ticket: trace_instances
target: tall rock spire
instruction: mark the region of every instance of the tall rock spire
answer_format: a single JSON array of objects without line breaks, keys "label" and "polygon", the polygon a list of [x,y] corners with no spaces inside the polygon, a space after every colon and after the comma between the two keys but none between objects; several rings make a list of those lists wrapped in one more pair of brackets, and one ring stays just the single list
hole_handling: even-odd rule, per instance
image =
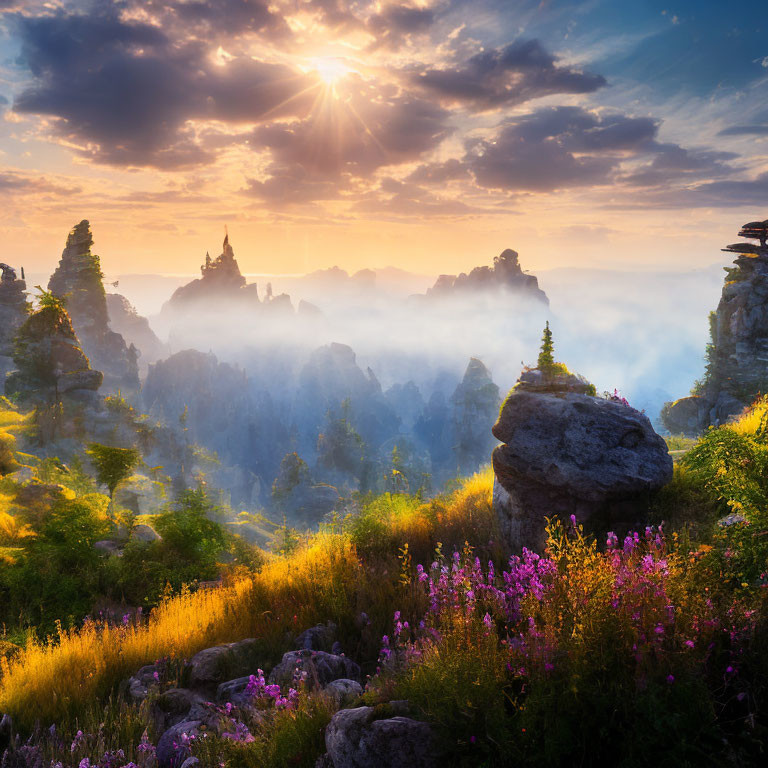
[{"label": "tall rock spire", "polygon": [[696,383],[691,396],[666,404],[661,414],[665,426],[673,433],[697,434],[710,425],[719,425],[737,415],[761,393],[768,392],[768,248],[764,243],[768,235],[768,220],[751,222],[741,228],[739,236],[758,241],[758,244],[738,243],[727,246],[726,252],[739,254],[734,261],[734,267],[725,267],[726,275],[720,301],[716,310],[710,314],[710,342],[706,351],[707,366],[703,379]]},{"label": "tall rock spire", "polygon": [[139,382],[135,356],[130,353],[121,335],[113,332],[109,326],[109,317],[99,257],[92,252],[93,238],[89,222],[84,219],[70,231],[59,265],[51,277],[48,286],[49,291],[64,302],[71,317],[73,326],[85,352],[92,360],[95,367],[104,372],[105,389],[128,391],[139,389]]}]

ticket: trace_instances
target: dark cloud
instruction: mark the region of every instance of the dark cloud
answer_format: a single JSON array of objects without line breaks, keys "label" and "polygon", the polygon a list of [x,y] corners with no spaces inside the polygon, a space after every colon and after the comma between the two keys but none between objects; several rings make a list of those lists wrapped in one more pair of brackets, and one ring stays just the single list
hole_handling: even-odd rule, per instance
[{"label": "dark cloud", "polygon": [[400,4],[390,4],[385,6],[378,12],[371,15],[367,21],[367,29],[376,38],[372,48],[384,46],[391,48],[397,48],[413,35],[428,31],[432,25],[435,19],[433,11],[429,9],[416,8]]},{"label": "dark cloud", "polygon": [[729,162],[739,157],[735,153],[707,150],[690,150],[675,144],[657,144],[653,149],[657,153],[653,160],[625,178],[626,183],[641,186],[651,186],[670,183],[685,184],[695,179],[720,177],[738,172],[743,169],[734,166]]},{"label": "dark cloud", "polygon": [[214,119],[235,122],[306,113],[313,100],[308,92],[314,80],[285,66],[243,58],[220,67],[212,63],[202,43],[173,44],[162,31],[150,25],[120,20],[113,9],[102,14],[66,15],[62,12],[42,17],[14,17],[21,42],[20,58],[37,80],[17,97],[13,107],[18,112],[50,115],[59,119],[58,131],[74,143],[86,146],[84,153],[97,161],[120,165],[150,165],[167,169],[204,163],[214,159],[196,141],[187,121],[198,119]]},{"label": "dark cloud", "polygon": [[720,136],[768,136],[768,124],[754,124],[752,125],[735,125],[722,130],[717,134]]},{"label": "dark cloud", "polygon": [[503,124],[495,137],[476,143],[470,150],[465,160],[480,186],[493,189],[531,191],[550,191],[561,188],[608,183],[627,151],[647,151],[651,149],[658,127],[656,122],[647,118],[635,118],[614,114],[601,116],[573,106],[544,109]]},{"label": "dark cloud", "polygon": [[726,180],[708,181],[686,189],[672,189],[661,187],[650,192],[644,192],[641,199],[634,199],[624,204],[614,204],[613,207],[631,207],[671,209],[701,207],[724,208],[735,207],[754,208],[756,212],[748,215],[759,219],[768,199],[768,171],[753,179],[743,180]]},{"label": "dark cloud", "polygon": [[558,65],[556,57],[546,51],[538,40],[518,40],[502,48],[482,52],[472,57],[461,67],[438,69],[428,67],[412,74],[410,79],[415,84],[449,103],[465,105],[479,111],[517,104],[536,98],[553,94],[580,94],[593,92],[606,84],[606,80],[601,76]]},{"label": "dark cloud", "polygon": [[325,111],[304,120],[274,123],[258,127],[253,134],[254,149],[269,148],[278,169],[299,166],[314,178],[321,180],[337,178],[344,174],[361,175],[370,174],[379,167],[416,160],[423,153],[436,147],[451,132],[446,111],[431,102],[399,96],[384,100],[369,101],[361,94],[359,98],[337,103],[332,110]]},{"label": "dark cloud", "polygon": [[196,25],[204,25],[210,29],[233,36],[247,32],[268,32],[272,35],[285,36],[289,34],[288,26],[280,14],[270,10],[269,3],[262,0],[187,0],[187,2],[162,2],[159,9],[174,13],[182,23]]}]

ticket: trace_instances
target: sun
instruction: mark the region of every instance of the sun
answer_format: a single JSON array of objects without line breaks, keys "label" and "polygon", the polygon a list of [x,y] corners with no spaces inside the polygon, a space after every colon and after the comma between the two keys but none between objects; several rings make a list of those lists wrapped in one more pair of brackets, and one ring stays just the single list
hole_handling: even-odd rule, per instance
[{"label": "sun", "polygon": [[328,86],[334,86],[350,71],[342,59],[331,57],[313,58],[310,63],[313,69],[324,83]]}]

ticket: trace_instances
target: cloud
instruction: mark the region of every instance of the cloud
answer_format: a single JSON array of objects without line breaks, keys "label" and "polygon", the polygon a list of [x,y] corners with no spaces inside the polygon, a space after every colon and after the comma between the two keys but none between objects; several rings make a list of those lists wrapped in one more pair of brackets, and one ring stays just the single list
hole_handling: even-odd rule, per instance
[{"label": "cloud", "polygon": [[41,175],[36,176],[16,171],[1,171],[0,176],[0,194],[20,194],[33,193],[37,195],[49,193],[58,195],[65,194],[70,196],[80,193],[81,189],[76,186],[67,186],[53,181]]},{"label": "cloud", "polygon": [[282,16],[271,9],[268,3],[261,0],[188,0],[184,2],[163,2],[159,8],[174,13],[182,23],[194,25],[203,25],[215,31],[235,35],[247,32],[268,32],[272,35],[287,36],[290,32],[289,28]]},{"label": "cloud", "polygon": [[504,121],[496,135],[475,144],[464,159],[480,186],[493,189],[546,192],[562,188],[608,183],[627,151],[646,151],[651,149],[659,124],[650,118],[635,118],[617,114],[600,115],[577,107],[557,107],[543,109],[516,119]]},{"label": "cloud", "polygon": [[684,184],[696,179],[721,177],[743,170],[730,164],[729,162],[739,157],[734,153],[722,151],[687,149],[675,144],[659,144],[652,147],[656,155],[652,161],[623,179],[630,184],[640,186],[650,186],[669,183]]},{"label": "cloud", "polygon": [[768,125],[764,124],[754,124],[750,125],[735,125],[722,130],[717,134],[720,136],[768,136]]},{"label": "cloud", "polygon": [[585,73],[566,66],[558,66],[556,57],[546,51],[538,39],[516,41],[504,47],[478,53],[465,62],[463,66],[439,69],[427,67],[411,74],[410,79],[413,84],[433,94],[447,103],[460,105],[480,111],[519,104],[532,99],[554,94],[583,94],[593,92],[607,84],[605,78],[600,75]]},{"label": "cloud", "polygon": [[164,168],[175,168],[212,162],[213,158],[196,140],[189,122],[198,118],[238,122],[306,113],[311,105],[312,78],[285,65],[262,62],[245,56],[221,68],[212,63],[204,46],[197,42],[175,44],[159,29],[149,24],[122,20],[113,8],[87,15],[57,13],[38,17],[14,16],[21,45],[21,60],[35,77],[35,83],[20,93],[14,103],[15,111],[56,117],[58,133],[82,148],[82,153],[96,161],[119,165],[148,165]]},{"label": "cloud", "polygon": [[375,36],[375,40],[370,49],[381,47],[397,48],[414,35],[427,32],[435,20],[434,12],[428,8],[416,8],[409,6],[396,3],[384,6],[379,12],[370,15],[366,25],[370,33]]},{"label": "cloud", "polygon": [[768,171],[752,179],[737,179],[709,181],[684,189],[676,188],[671,189],[662,187],[655,191],[643,194],[642,199],[634,199],[624,204],[615,204],[611,207],[631,207],[668,209],[706,207],[720,208],[743,207],[747,208],[754,207],[756,212],[752,218],[759,218],[768,198]]},{"label": "cloud", "polygon": [[[266,181],[250,181],[247,193],[283,203],[288,200],[329,199],[337,196],[344,186],[343,181],[352,177],[367,177],[379,168],[417,160],[424,153],[437,147],[452,132],[447,111],[428,101],[403,95],[370,101],[362,93],[348,102],[338,103],[332,112],[321,110],[318,114],[302,120],[276,122],[257,127],[249,141],[255,150],[269,150],[272,160]],[[339,191],[332,195],[333,185],[340,183]]]},{"label": "cloud", "polygon": [[459,159],[454,158],[443,162],[437,162],[425,164],[418,167],[408,175],[407,180],[412,182],[432,184],[441,184],[450,181],[468,178],[469,174],[467,165]]}]

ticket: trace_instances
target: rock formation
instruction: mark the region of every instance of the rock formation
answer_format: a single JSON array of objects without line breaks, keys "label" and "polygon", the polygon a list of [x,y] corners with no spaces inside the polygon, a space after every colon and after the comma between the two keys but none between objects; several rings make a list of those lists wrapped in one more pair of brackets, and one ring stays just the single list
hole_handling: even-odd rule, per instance
[{"label": "rock formation", "polygon": [[150,326],[149,321],[144,317],[138,314],[127,298],[119,294],[107,294],[106,298],[110,327],[122,336],[126,343],[137,348],[140,354],[140,363],[146,365],[159,359],[167,354],[165,347]]},{"label": "rock formation", "polygon": [[0,394],[4,393],[4,382],[6,374],[13,368],[13,342],[16,334],[28,316],[30,308],[26,295],[26,282],[22,279],[18,279],[16,271],[8,265],[0,263],[0,270],[2,274],[0,281]]},{"label": "rock formation", "polygon": [[99,257],[92,253],[93,239],[89,222],[83,219],[70,233],[60,261],[48,284],[49,291],[64,302],[71,317],[73,328],[85,352],[96,367],[104,372],[105,388],[106,392],[128,392],[137,391],[139,387],[137,352],[136,348],[127,346],[122,336],[110,329],[106,296],[103,284]]},{"label": "rock formation", "polygon": [[739,254],[734,261],[734,267],[726,268],[725,282],[717,309],[710,316],[711,342],[707,349],[707,367],[704,379],[695,386],[695,394],[667,404],[661,414],[665,426],[674,434],[696,435],[711,425],[719,425],[737,415],[761,393],[768,392],[768,248],[765,244],[765,233],[768,228],[768,222],[751,222],[742,228],[739,236],[758,240],[758,244],[739,243],[727,246],[726,252]]},{"label": "rock formation", "polygon": [[348,401],[350,418],[365,443],[375,449],[398,432],[399,421],[383,394],[380,384],[369,367],[365,372],[357,365],[355,352],[348,345],[333,343],[314,350],[299,376],[299,388],[294,409],[294,418],[299,425],[303,436],[311,442],[317,441],[317,428],[329,411],[338,411],[343,401]]},{"label": "rock formation", "polygon": [[19,329],[14,344],[13,359],[16,369],[7,376],[5,386],[7,394],[32,403],[56,403],[64,395],[75,397],[82,394],[95,392],[102,384],[103,376],[101,372],[92,370],[88,359],[81,349],[69,315],[60,302],[50,294],[44,294],[41,300],[41,308],[27,319]]},{"label": "rock formation", "polygon": [[541,551],[545,542],[545,516],[557,516],[566,522],[572,514],[590,532],[615,531],[619,533],[644,524],[650,495],[672,478],[672,461],[664,441],[653,429],[649,420],[644,414],[626,405],[583,393],[583,379],[553,373],[545,386],[540,376],[533,382],[522,380],[508,395],[492,433],[503,443],[493,451],[494,485],[494,509],[507,544],[517,552],[523,546]]},{"label": "rock formation", "polygon": [[471,358],[462,381],[457,387],[451,398],[452,414],[452,425],[454,433],[453,445],[456,456],[459,473],[464,474],[473,472],[482,464],[486,463],[494,444],[490,429],[497,416],[500,403],[499,387],[492,381],[490,372],[478,358]]},{"label": "rock formation", "polygon": [[183,433],[189,443],[197,443],[216,453],[223,465],[212,473],[213,480],[220,487],[229,488],[232,504],[260,504],[266,500],[258,498],[262,488],[268,489],[277,474],[281,458],[289,449],[287,429],[268,394],[252,392],[249,380],[241,368],[218,361],[215,355],[192,350],[186,350],[151,365],[142,391],[143,409],[161,418],[172,428]]},{"label": "rock formation", "polygon": [[504,290],[526,296],[548,305],[549,301],[545,293],[539,288],[536,276],[524,273],[520,266],[518,252],[507,248],[495,259],[492,267],[484,266],[474,268],[469,274],[463,273],[457,276],[449,275],[440,275],[432,288],[427,291],[427,295],[434,298],[474,292]]},{"label": "rock formation", "polygon": [[207,253],[201,269],[201,277],[177,289],[163,308],[164,312],[172,310],[182,310],[218,299],[237,300],[245,299],[254,304],[260,303],[256,284],[246,285],[246,280],[240,270],[227,234],[224,239],[222,253],[214,259]]}]

